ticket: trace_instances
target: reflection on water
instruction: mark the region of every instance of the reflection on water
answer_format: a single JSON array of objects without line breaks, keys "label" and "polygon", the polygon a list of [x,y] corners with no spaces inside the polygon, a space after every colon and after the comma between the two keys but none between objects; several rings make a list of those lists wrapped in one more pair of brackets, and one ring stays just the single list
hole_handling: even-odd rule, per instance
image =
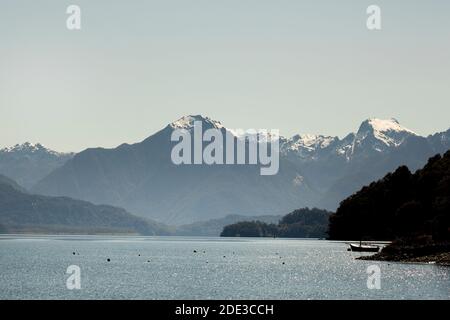
[{"label": "reflection on water", "polygon": [[[346,243],[314,240],[299,240],[231,238],[151,237],[71,236],[0,236],[0,299],[30,298],[35,299],[450,299],[450,268],[434,265],[405,264],[354,260],[359,254],[346,251]],[[81,290],[67,290],[66,285],[67,275],[66,270],[69,265],[78,265],[81,271]],[[367,285],[367,267],[375,263],[381,268],[381,289],[368,290]]]}]

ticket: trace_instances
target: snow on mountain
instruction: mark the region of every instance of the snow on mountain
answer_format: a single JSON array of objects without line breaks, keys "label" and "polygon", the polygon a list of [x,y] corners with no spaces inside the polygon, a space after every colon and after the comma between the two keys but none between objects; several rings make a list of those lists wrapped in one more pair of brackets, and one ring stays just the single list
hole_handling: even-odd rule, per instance
[{"label": "snow on mountain", "polygon": [[450,149],[450,129],[447,130],[447,131],[434,134],[427,137],[427,141],[429,142],[433,149],[436,153],[443,153],[447,150]]},{"label": "snow on mountain", "polygon": [[187,115],[189,116],[184,116],[168,125],[174,129],[182,129],[189,130],[193,128],[196,121],[202,122],[203,125],[206,124],[208,128],[223,129],[224,127],[220,122],[212,119],[208,117],[205,117],[201,115]]},{"label": "snow on mountain", "polygon": [[[286,138],[282,136],[272,135],[270,133],[259,134],[259,141],[264,142],[278,138],[280,139],[280,150],[282,154],[288,155],[292,158],[297,158],[304,162],[314,161],[332,156],[337,157],[349,162],[353,157],[364,155],[370,152],[378,153],[397,148],[410,136],[418,136],[413,131],[403,126],[395,118],[387,119],[371,118],[362,122],[356,133],[350,133],[342,139],[335,136],[328,136],[317,134],[297,134],[290,138]],[[256,134],[252,135],[245,129],[230,129],[223,126],[220,122],[201,115],[187,115],[168,125],[173,129],[181,129],[192,130],[196,120],[202,122],[203,130],[214,128],[229,132],[234,136],[239,139],[244,137],[251,140]]]},{"label": "snow on mountain", "polygon": [[270,130],[263,130],[255,128],[238,128],[234,129],[228,128],[222,125],[219,121],[200,115],[188,115],[181,118],[169,124],[169,128],[176,130],[177,129],[182,129],[190,131],[193,130],[195,122],[201,122],[203,131],[210,129],[216,129],[220,130],[224,133],[226,132],[231,133],[231,135],[238,139],[247,139],[247,141],[255,141],[257,137],[259,142],[265,142],[272,141],[275,139],[280,138],[280,140],[285,140],[285,138],[281,137]]},{"label": "snow on mountain", "polygon": [[[178,129],[193,130],[195,121],[201,121],[203,130],[213,127],[220,129],[222,133],[226,130],[219,122],[203,116],[186,116],[173,122],[141,142],[129,145],[122,145],[113,149],[91,148],[79,153],[62,166],[39,181],[30,191],[39,194],[61,196],[68,196],[100,204],[105,203],[122,207],[136,214],[156,219],[171,224],[181,224],[221,217],[238,212],[248,215],[289,212],[296,208],[311,205],[316,195],[299,169],[292,163],[280,157],[279,172],[272,176],[261,175],[261,165],[210,165],[203,162],[197,165],[178,165],[174,163],[171,154],[176,143],[170,139],[174,130]],[[228,147],[224,144],[224,157]],[[249,149],[246,145],[246,156]]]},{"label": "snow on mountain", "polygon": [[307,161],[316,159],[322,156],[327,156],[334,155],[343,157],[348,161],[356,154],[375,151],[376,152],[382,152],[388,149],[398,147],[410,136],[417,136],[414,132],[400,125],[396,119],[390,119],[384,120],[382,119],[373,118],[363,121],[356,134],[352,133],[348,134],[345,138],[341,139],[337,137],[309,134],[296,135],[282,143],[281,149],[284,154],[293,154]]},{"label": "snow on mountain", "polygon": [[386,120],[379,119],[375,118],[372,118],[366,121],[373,127],[377,134],[382,134],[386,132],[394,131],[399,132],[407,132],[411,134],[415,134],[414,132],[400,125],[398,121],[394,118],[393,118]]},{"label": "snow on mountain", "polygon": [[[385,120],[373,118],[367,120],[362,123],[358,131],[355,141],[357,143],[367,138],[375,138],[375,139],[389,147],[397,147],[408,137],[412,135],[416,135],[414,132],[400,125],[396,119],[391,119]],[[376,151],[382,151],[381,149]]]},{"label": "snow on mountain", "polygon": [[339,202],[366,184],[381,177],[401,165],[407,165],[416,168],[437,150],[445,149],[449,132],[424,138],[418,137],[410,130],[403,127],[395,120],[369,119],[363,122],[356,133],[350,133],[342,139],[333,136],[303,134],[288,138],[280,137],[280,169],[278,174],[273,176],[261,176],[258,166],[223,166],[219,165],[177,166],[170,159],[172,144],[170,137],[174,129],[192,130],[195,121],[202,121],[203,131],[212,128],[234,132],[239,139],[238,130],[227,129],[219,122],[200,115],[191,115],[180,118],[139,143],[106,150],[101,148],[88,149],[80,153],[42,179],[31,191],[47,195],[68,196],[98,203],[107,203],[123,207],[135,213],[171,224],[177,224],[222,217],[229,214],[242,213],[248,215],[258,215],[288,212],[293,208],[308,206],[335,209]]},{"label": "snow on mountain", "polygon": [[286,142],[288,149],[294,151],[298,151],[304,149],[311,151],[318,149],[322,149],[327,148],[330,144],[338,139],[337,137],[309,134],[302,135],[296,135],[291,138]]},{"label": "snow on mountain", "polygon": [[0,154],[3,153],[15,153],[30,154],[30,155],[34,154],[43,153],[56,156],[63,156],[71,154],[69,153],[61,153],[50,149],[43,146],[42,144],[38,143],[34,144],[29,142],[26,142],[22,144],[17,144],[13,146],[7,147],[0,149]]},{"label": "snow on mountain", "polygon": [[21,144],[17,144],[13,146],[0,149],[0,173],[16,181],[25,188],[29,188],[34,185],[37,181],[41,179],[55,169],[59,167],[69,159],[73,157],[73,153],[61,153],[45,147],[39,143],[34,144],[27,142]]},{"label": "snow on mountain", "polygon": [[349,161],[352,155],[353,148],[353,144],[356,135],[354,133],[350,133],[345,137],[337,143],[337,147],[335,148],[335,152],[338,156],[342,156],[343,157],[348,161]]},{"label": "snow on mountain", "polygon": [[330,148],[338,142],[340,138],[336,137],[310,134],[304,134],[302,135],[296,135],[291,138],[281,141],[281,152],[285,154],[292,154],[302,159],[313,160],[317,158],[319,153],[326,149]]}]

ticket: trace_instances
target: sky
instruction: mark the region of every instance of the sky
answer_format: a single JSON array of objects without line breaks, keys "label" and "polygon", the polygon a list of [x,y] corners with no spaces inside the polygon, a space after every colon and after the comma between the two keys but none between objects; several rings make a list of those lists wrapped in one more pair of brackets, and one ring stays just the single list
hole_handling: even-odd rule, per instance
[{"label": "sky", "polygon": [[[0,7],[0,148],[24,142],[40,143],[58,151],[80,151],[89,147],[114,147],[123,143],[134,143],[142,140],[184,115],[201,114],[219,121],[230,129],[279,129],[282,136],[291,136],[298,133],[310,133],[342,136],[357,130],[362,121],[370,117],[393,118],[422,136],[450,128],[450,0],[422,0],[375,1],[355,0],[166,0],[162,1],[64,0],[1,0]],[[375,4],[381,7],[382,30],[372,32],[366,28],[367,6]],[[69,31],[66,26],[67,7],[73,3],[81,7],[81,30]]]}]

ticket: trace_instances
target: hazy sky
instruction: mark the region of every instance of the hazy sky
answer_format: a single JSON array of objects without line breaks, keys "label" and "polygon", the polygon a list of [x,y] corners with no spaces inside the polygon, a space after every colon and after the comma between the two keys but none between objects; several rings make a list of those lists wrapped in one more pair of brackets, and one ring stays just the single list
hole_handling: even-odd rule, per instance
[{"label": "hazy sky", "polygon": [[[450,128],[450,1],[442,0],[426,1],[302,0],[172,0],[148,1],[76,0],[70,1],[0,0],[0,148],[27,141],[38,142],[60,151],[79,151],[87,147],[113,147],[125,142],[138,142],[185,114],[203,114],[220,121],[229,128],[279,128],[282,135],[289,136],[298,133],[318,133],[342,136],[357,129],[361,121],[369,117],[396,118],[405,126],[423,135]],[[66,7],[71,4],[80,5],[82,12],[82,31],[69,31],[66,27]],[[366,27],[366,7],[377,3],[382,9],[382,31],[369,31]]]}]

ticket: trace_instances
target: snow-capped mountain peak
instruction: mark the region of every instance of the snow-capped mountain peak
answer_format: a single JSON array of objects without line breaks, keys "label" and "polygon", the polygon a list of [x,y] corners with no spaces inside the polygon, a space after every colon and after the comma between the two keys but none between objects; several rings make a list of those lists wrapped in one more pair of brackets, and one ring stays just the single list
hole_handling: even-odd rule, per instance
[{"label": "snow-capped mountain peak", "polygon": [[308,148],[318,148],[322,149],[328,147],[333,141],[337,139],[337,137],[319,135],[311,134],[304,134],[302,135],[297,135],[292,138],[292,140],[294,143],[293,147],[297,146],[301,147],[300,146]]},{"label": "snow-capped mountain peak", "polygon": [[194,122],[198,121],[202,122],[203,125],[208,125],[206,126],[212,128],[221,129],[225,127],[218,121],[210,119],[212,118],[201,116],[203,115],[187,115],[171,123],[169,126],[174,129],[184,129],[188,130],[193,128],[194,124]]},{"label": "snow-capped mountain peak", "polygon": [[286,154],[291,154],[301,159],[310,160],[316,160],[320,153],[332,146],[339,141],[338,137],[310,134],[298,134],[288,139],[281,140],[281,151]]},{"label": "snow-capped mountain peak", "polygon": [[391,131],[400,132],[407,132],[415,135],[415,133],[409,129],[403,126],[401,126],[399,122],[394,118],[393,118],[386,120],[374,118],[372,118],[367,120],[368,122],[377,133],[387,132]]},{"label": "snow-capped mountain peak", "polygon": [[387,120],[375,118],[371,118],[363,122],[360,127],[356,136],[355,143],[357,144],[361,144],[363,140],[370,139],[368,140],[376,139],[370,143],[375,144],[380,143],[382,144],[374,147],[377,151],[382,151],[382,145],[389,147],[396,147],[400,145],[406,138],[412,135],[416,135],[417,134],[407,128],[402,126],[396,119],[392,118]]},{"label": "snow-capped mountain peak", "polygon": [[411,136],[417,136],[417,134],[402,125],[394,118],[386,119],[371,118],[362,122],[356,134],[352,133],[348,134],[345,138],[341,139],[336,137],[312,134],[308,134],[296,135],[282,142],[281,150],[285,153],[288,153],[305,161],[309,161],[332,155],[336,155],[339,157],[343,157],[346,161],[350,161],[354,156],[362,155],[373,152],[383,152],[400,146],[405,140]]},{"label": "snow-capped mountain peak", "polygon": [[29,154],[46,153],[48,154],[57,156],[66,155],[65,153],[60,153],[58,152],[45,147],[42,144],[38,143],[34,144],[29,142],[25,142],[25,143],[15,145],[10,147],[6,147],[2,149],[0,149],[0,153],[14,153]]},{"label": "snow-capped mountain peak", "polygon": [[265,131],[261,131],[257,129],[231,129],[227,128],[221,124],[221,122],[212,119],[201,115],[186,115],[168,125],[172,129],[182,129],[190,131],[194,128],[194,122],[202,122],[202,131],[209,129],[217,129],[222,131],[227,132],[238,139],[245,139],[250,140],[255,139],[259,139],[260,142],[265,141],[272,141],[279,138],[282,139],[282,137],[280,137],[269,130]]},{"label": "snow-capped mountain peak", "polygon": [[13,146],[0,149],[0,173],[14,180],[20,185],[26,188],[30,188],[37,182],[55,169],[62,166],[67,160],[73,157],[74,153],[62,153],[49,149],[38,143],[35,144],[28,142],[21,144],[17,144]]}]

